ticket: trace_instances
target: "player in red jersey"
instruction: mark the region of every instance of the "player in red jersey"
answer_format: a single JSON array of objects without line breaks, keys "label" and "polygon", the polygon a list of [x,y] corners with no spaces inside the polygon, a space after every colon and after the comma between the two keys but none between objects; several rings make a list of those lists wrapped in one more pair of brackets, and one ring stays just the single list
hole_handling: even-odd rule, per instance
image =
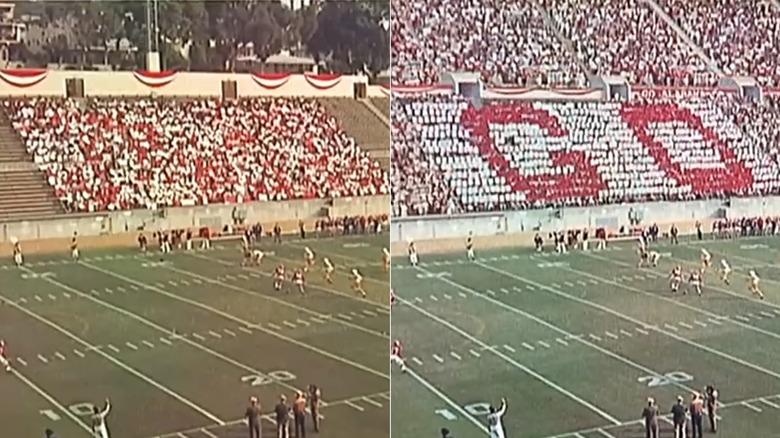
[{"label": "player in red jersey", "polygon": [[306,295],[305,290],[305,285],[304,287],[305,282],[304,271],[303,269],[299,269],[293,274],[292,281],[296,286],[300,294],[304,296]]},{"label": "player in red jersey", "polygon": [[702,275],[701,277],[702,272],[698,269],[694,269],[691,273],[689,279],[690,288],[697,293],[698,297],[702,295],[701,284],[702,286]]},{"label": "player in red jersey", "polygon": [[285,278],[285,269],[284,265],[280,265],[276,267],[274,274],[274,286],[275,290],[280,291],[283,286]]},{"label": "player in red jersey", "polygon": [[406,371],[405,361],[403,357],[403,347],[399,340],[394,340],[391,349],[391,353],[390,360],[391,358],[391,363],[399,366],[402,372]]},{"label": "player in red jersey", "polygon": [[0,340],[0,365],[2,365],[6,372],[10,372],[11,369],[10,364],[7,358],[7,346],[4,340]]}]

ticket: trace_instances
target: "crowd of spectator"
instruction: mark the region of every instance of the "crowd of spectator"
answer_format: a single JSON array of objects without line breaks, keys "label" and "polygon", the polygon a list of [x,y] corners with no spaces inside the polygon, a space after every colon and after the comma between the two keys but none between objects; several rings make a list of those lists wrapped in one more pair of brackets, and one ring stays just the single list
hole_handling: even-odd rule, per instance
[{"label": "crowd of spectator", "polygon": [[489,84],[560,87],[582,87],[587,85],[587,74],[624,76],[632,84],[674,86],[709,86],[718,84],[719,74],[756,77],[763,86],[780,86],[780,7],[769,0],[694,0],[659,0],[654,3],[636,0],[541,0],[539,4],[525,0],[414,0],[392,2],[392,22],[393,80],[401,84],[436,84],[444,72],[462,71],[477,73]]},{"label": "crowd of spectator", "polygon": [[725,75],[752,76],[765,86],[779,86],[780,78],[780,8],[768,0],[664,0],[659,2],[667,13],[674,19],[699,47],[724,70]]},{"label": "crowd of spectator", "polygon": [[407,84],[426,84],[437,83],[442,72],[461,71],[477,73],[488,83],[529,86],[585,86],[586,78],[575,58],[547,24],[545,15],[529,1],[477,0],[392,1],[392,39],[393,63],[392,70],[394,81]]},{"label": "crowd of spectator", "polygon": [[334,119],[317,100],[294,98],[261,98],[227,102],[215,100],[111,99],[77,100],[42,98],[3,101],[6,111],[30,154],[45,173],[59,198],[74,211],[118,210],[232,202],[374,195],[389,193],[387,173],[349,138]]},{"label": "crowd of spectator", "polygon": [[600,75],[621,75],[633,84],[678,85],[710,85],[717,82],[717,76],[709,70],[705,63],[670,25],[645,2],[640,0],[544,0],[543,4],[564,36],[571,40],[581,59],[588,64],[589,70]]},{"label": "crowd of spectator", "polygon": [[404,123],[395,125],[393,182],[404,188],[393,193],[393,213],[398,216],[548,207],[593,205],[633,201],[706,199],[715,197],[775,194],[780,192],[780,168],[775,145],[780,136],[778,99],[770,97],[763,103],[724,93],[713,97],[694,97],[675,100],[634,100],[627,102],[513,102],[489,103],[480,109],[461,99],[442,96],[394,100],[394,111]]}]

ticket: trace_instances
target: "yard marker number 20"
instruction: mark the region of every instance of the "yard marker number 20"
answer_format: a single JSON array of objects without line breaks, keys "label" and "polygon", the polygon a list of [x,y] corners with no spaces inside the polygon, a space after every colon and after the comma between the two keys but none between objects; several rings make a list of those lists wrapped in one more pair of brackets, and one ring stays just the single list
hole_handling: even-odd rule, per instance
[{"label": "yard marker number 20", "polygon": [[656,387],[693,381],[694,377],[682,371],[674,371],[662,375],[650,376],[643,376],[638,378],[638,383],[646,383],[647,387]]},{"label": "yard marker number 20", "polygon": [[264,375],[248,375],[241,378],[241,382],[248,383],[252,386],[258,386],[270,384],[276,382],[287,382],[295,380],[297,377],[291,372],[283,370],[276,371],[272,371]]}]

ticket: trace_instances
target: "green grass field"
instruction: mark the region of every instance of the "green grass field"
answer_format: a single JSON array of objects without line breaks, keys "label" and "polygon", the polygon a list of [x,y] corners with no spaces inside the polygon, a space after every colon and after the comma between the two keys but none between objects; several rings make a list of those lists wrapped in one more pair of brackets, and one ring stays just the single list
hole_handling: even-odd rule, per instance
[{"label": "green grass field", "polygon": [[[318,254],[318,268],[308,275],[308,297],[274,292],[269,274],[280,261],[290,267],[302,266],[303,242],[288,241],[278,246],[266,240],[257,245],[271,255],[260,268],[241,268],[238,241],[225,242],[205,251],[175,251],[160,262],[158,252],[145,257],[136,251],[112,252],[83,250],[81,262],[75,263],[67,256],[29,257],[23,270],[8,263],[0,267],[0,336],[8,342],[12,374],[0,373],[0,421],[3,437],[40,437],[49,426],[62,438],[89,437],[89,409],[110,397],[113,407],[107,422],[113,438],[175,437],[180,438],[245,437],[247,427],[240,421],[250,396],[257,396],[269,413],[282,393],[291,398],[294,391],[315,383],[321,387],[324,403],[321,437],[389,437],[389,380],[387,352],[389,336],[388,275],[381,268],[381,248],[389,246],[387,235],[305,241]],[[365,275],[366,300],[351,292],[348,270],[355,266]],[[321,278],[319,260],[327,255],[339,271],[332,286]],[[267,437],[276,431],[269,416],[264,426]]]},{"label": "green grass field", "polygon": [[[664,255],[658,268],[637,269],[634,243],[615,244],[603,252],[572,250],[569,254],[534,253],[527,250],[480,252],[477,239],[477,262],[466,261],[465,253],[423,257],[419,269],[412,269],[406,260],[394,260],[392,282],[400,303],[393,311],[392,334],[404,343],[409,372],[392,369],[392,436],[435,437],[441,427],[448,427],[456,438],[487,436],[485,414],[489,404],[496,404],[505,396],[510,404],[503,423],[508,437],[627,438],[645,437],[639,420],[647,397],[654,397],[665,414],[679,394],[689,399],[689,394],[713,383],[721,392],[720,429],[717,435],[722,438],[780,437],[780,238],[759,237],[736,240],[706,240],[673,247],[662,241],[651,246]],[[713,268],[705,275],[704,296],[670,294],[667,277],[673,265],[698,266],[701,247],[707,247],[717,264],[725,257],[734,269],[731,286],[722,283]],[[755,269],[761,278],[766,300],[760,301],[747,293],[747,269]],[[670,424],[662,423],[662,436],[672,436]]]}]

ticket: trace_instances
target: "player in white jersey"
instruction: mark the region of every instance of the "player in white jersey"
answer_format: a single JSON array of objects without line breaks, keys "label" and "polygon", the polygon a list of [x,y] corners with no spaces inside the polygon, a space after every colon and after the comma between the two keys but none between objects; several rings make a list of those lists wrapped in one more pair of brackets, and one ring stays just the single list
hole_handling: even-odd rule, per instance
[{"label": "player in white jersey", "polygon": [[21,246],[19,240],[12,236],[11,241],[13,245],[13,256],[14,262],[18,268],[23,265],[23,256]]},{"label": "player in white jersey", "polygon": [[702,248],[701,251],[701,255],[702,273],[704,273],[711,265],[712,256],[711,255],[706,249]]},{"label": "player in white jersey", "polygon": [[474,261],[475,259],[475,255],[473,247],[473,239],[472,232],[469,232],[469,234],[466,242],[467,256],[470,261]]},{"label": "player in white jersey", "polygon": [[391,257],[390,254],[389,250],[387,248],[383,248],[382,251],[383,255],[382,260],[384,272],[386,273],[390,272]]},{"label": "player in white jersey", "polygon": [[764,296],[762,292],[759,287],[760,279],[752,269],[749,273],[749,291],[763,300]]},{"label": "player in white jersey", "polygon": [[10,372],[11,369],[9,361],[7,358],[8,353],[6,344],[4,340],[0,340],[0,365],[4,368],[6,372]]},{"label": "player in white jersey", "polygon": [[330,284],[333,284],[332,275],[335,269],[329,258],[325,257],[324,259],[323,257],[323,267],[324,277],[326,281]]},{"label": "player in white jersey", "polygon": [[727,285],[731,284],[730,283],[730,275],[732,271],[732,270],[728,263],[725,259],[721,259],[721,267],[720,272],[722,281]]},{"label": "player in white jersey", "polygon": [[92,421],[92,429],[94,434],[96,438],[109,438],[109,432],[106,423],[106,419],[111,407],[110,402],[107,398],[106,401],[105,406],[102,411],[98,407],[94,407],[94,412],[91,419]]},{"label": "player in white jersey", "polygon": [[363,288],[362,284],[363,278],[357,269],[352,269],[353,283],[352,288],[355,292],[360,294],[365,299],[367,295]]},{"label": "player in white jersey", "polygon": [[502,418],[506,412],[507,406],[506,400],[502,398],[501,405],[497,411],[492,405],[490,408],[490,412],[487,417],[489,433],[489,438],[505,438],[505,434],[502,423]]},{"label": "player in white jersey", "polygon": [[416,247],[413,241],[410,241],[409,244],[408,249],[408,253],[410,264],[414,267],[416,267],[419,262]]},{"label": "player in white jersey", "polygon": [[653,267],[657,267],[659,261],[661,257],[660,253],[659,253],[655,251],[650,251],[648,257],[649,257],[649,261],[652,265]]},{"label": "player in white jersey", "polygon": [[314,266],[315,260],[315,256],[313,252],[309,247],[305,247],[304,250],[304,260],[305,264],[304,271],[308,271],[309,268]]}]

